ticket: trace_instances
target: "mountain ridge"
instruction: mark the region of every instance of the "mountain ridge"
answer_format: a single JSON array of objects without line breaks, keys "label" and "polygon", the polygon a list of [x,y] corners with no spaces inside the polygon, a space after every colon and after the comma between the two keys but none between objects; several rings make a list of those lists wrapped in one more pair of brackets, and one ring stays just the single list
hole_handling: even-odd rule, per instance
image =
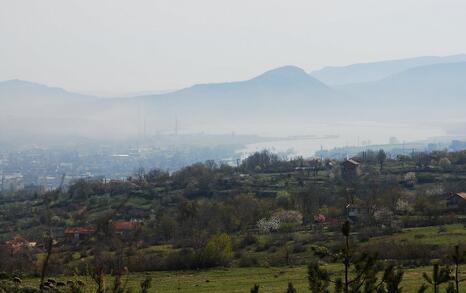
[{"label": "mountain ridge", "polygon": [[15,80],[0,82],[0,132],[16,134],[29,128],[28,134],[45,132],[84,135],[91,133],[98,137],[102,135],[136,135],[142,122],[154,129],[171,129],[178,118],[189,122],[185,129],[192,132],[208,130],[215,131],[237,131],[258,127],[267,128],[277,124],[302,125],[316,123],[329,123],[336,120],[345,121],[365,120],[387,121],[433,117],[430,113],[434,112],[438,115],[448,115],[453,118],[464,117],[462,110],[466,105],[466,62],[449,62],[414,67],[388,76],[380,80],[340,86],[329,86],[308,74],[301,68],[289,65],[272,69],[246,80],[218,83],[198,84],[165,94],[146,95],[112,98],[101,98],[76,94],[65,90],[27,81]]},{"label": "mountain ridge", "polygon": [[378,61],[372,62],[357,63],[344,66],[329,66],[318,70],[312,71],[308,74],[331,86],[365,82],[376,81],[397,73],[413,68],[421,66],[446,63],[466,62],[466,54],[455,54],[457,55],[441,56],[423,56],[411,58]]},{"label": "mountain ridge", "polygon": [[317,90],[322,91],[333,91],[332,89],[320,81],[307,74],[304,69],[291,65],[286,65],[266,71],[252,78],[244,80],[225,82],[196,84],[179,90],[164,94],[148,95],[137,96],[127,98],[135,98],[144,99],[170,97],[182,95],[191,92],[198,95],[211,91],[213,92],[224,91],[231,93],[238,91],[238,87],[243,87],[248,90],[262,90],[261,86],[265,86],[273,87],[275,91],[280,87],[288,87],[288,89],[298,88],[301,89],[305,88],[309,89],[313,87]]}]

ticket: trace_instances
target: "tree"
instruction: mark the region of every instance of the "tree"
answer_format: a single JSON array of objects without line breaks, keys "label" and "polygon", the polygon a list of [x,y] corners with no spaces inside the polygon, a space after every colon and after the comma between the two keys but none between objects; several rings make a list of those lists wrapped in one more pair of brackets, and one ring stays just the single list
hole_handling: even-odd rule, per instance
[{"label": "tree", "polygon": [[292,283],[293,282],[289,282],[288,284],[287,291],[284,293],[297,293],[297,291],[294,287]]},{"label": "tree", "polygon": [[49,261],[52,254],[53,249],[53,245],[55,241],[53,233],[52,220],[53,216],[53,212],[51,208],[53,204],[58,198],[61,194],[65,175],[63,175],[59,187],[53,191],[46,194],[45,193],[43,201],[45,208],[45,210],[47,230],[45,231],[44,242],[44,247],[46,251],[46,255],[42,263],[40,281],[39,288],[42,293],[44,290],[44,281],[47,274],[47,270],[49,265]]},{"label": "tree", "polygon": [[143,293],[148,293],[150,288],[151,288],[151,283],[152,279],[150,277],[146,277],[143,281],[140,282],[140,292]]},{"label": "tree", "polygon": [[460,291],[456,291],[454,283],[450,282],[449,282],[445,292],[448,293],[457,293]]},{"label": "tree", "polygon": [[225,265],[229,262],[232,257],[233,253],[232,246],[232,241],[230,236],[224,233],[218,234],[211,237],[204,248],[200,251],[199,255],[200,259],[200,263],[204,266],[210,266]]},{"label": "tree", "polygon": [[280,160],[278,156],[266,150],[262,150],[264,151],[254,153],[242,161],[240,168],[246,171],[254,172],[259,171],[266,171],[279,163]]},{"label": "tree", "polygon": [[380,149],[377,154],[376,159],[377,157],[377,162],[378,162],[380,166],[380,170],[382,171],[384,163],[387,157],[387,156],[384,150],[382,149]]},{"label": "tree", "polygon": [[259,293],[259,285],[256,284],[251,288],[250,293]]},{"label": "tree", "polygon": [[394,214],[396,214],[399,207],[400,200],[402,200],[404,196],[403,190],[398,183],[394,177],[389,177],[385,179],[380,183],[382,185],[380,189],[376,195],[382,205],[386,207]]},{"label": "tree", "polygon": [[[344,246],[341,252],[332,257],[341,260],[344,266],[344,274],[343,279],[339,279],[331,280],[329,272],[325,269],[320,267],[318,262],[312,262],[308,267],[308,279],[311,292],[316,293],[324,293],[329,292],[328,288],[330,283],[334,283],[335,287],[334,292],[339,293],[382,292],[397,293],[401,292],[400,284],[404,273],[400,270],[395,270],[393,266],[388,266],[385,270],[382,280],[378,280],[378,276],[381,270],[381,264],[377,261],[377,257],[369,255],[365,253],[357,255],[350,245],[350,241],[351,227],[350,222],[346,221],[343,225],[341,230],[344,237]],[[325,250],[315,250],[315,254],[319,256],[327,256],[330,254]],[[353,277],[350,279],[350,269],[353,269]]]},{"label": "tree", "polygon": [[426,284],[422,284],[418,290],[417,289],[417,293],[422,293],[427,292],[425,291],[429,288],[428,287]]},{"label": "tree", "polygon": [[439,293],[439,288],[441,284],[448,282],[452,280],[450,268],[448,266],[442,267],[437,263],[436,262],[433,266],[433,270],[431,276],[430,276],[425,273],[423,273],[423,277],[426,282],[432,286],[434,293]]},{"label": "tree", "polygon": [[351,260],[351,253],[350,249],[349,238],[351,230],[351,226],[349,221],[346,221],[343,225],[341,230],[344,237],[344,242],[345,240],[343,252],[344,276],[344,293],[348,293],[349,285],[348,275],[349,273],[349,268]]},{"label": "tree", "polygon": [[460,279],[459,269],[460,265],[466,261],[466,254],[464,250],[460,249],[459,245],[456,245],[452,254],[450,258],[454,265],[454,272],[455,292],[459,293],[460,292],[459,287],[460,282],[464,281],[464,279]]},{"label": "tree", "polygon": [[451,165],[451,161],[446,157],[439,159],[439,166],[445,171],[449,169]]},{"label": "tree", "polygon": [[330,281],[330,275],[328,271],[324,269],[322,269],[317,261],[315,261],[308,265],[308,276],[309,286],[312,293],[328,293],[329,291],[328,289]]},{"label": "tree", "polygon": [[397,271],[393,265],[390,265],[385,269],[383,277],[383,281],[385,284],[385,291],[388,293],[401,293],[402,291],[402,287],[400,287],[402,279],[403,279],[404,272],[399,269]]},{"label": "tree", "polygon": [[[316,184],[308,184],[303,187],[299,188],[292,193],[294,202],[297,209],[304,215],[311,215],[316,213],[320,207],[322,198],[324,193],[321,187]],[[303,220],[308,220],[308,217],[304,217]]]}]

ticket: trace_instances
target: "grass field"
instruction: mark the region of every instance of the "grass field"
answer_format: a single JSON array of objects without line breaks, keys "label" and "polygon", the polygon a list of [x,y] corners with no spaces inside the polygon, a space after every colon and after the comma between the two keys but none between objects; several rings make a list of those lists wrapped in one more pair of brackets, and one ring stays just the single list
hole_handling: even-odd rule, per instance
[{"label": "grass field", "polygon": [[[290,280],[294,285],[298,292],[309,292],[307,280],[307,269],[304,265],[299,267],[267,268],[235,268],[215,269],[199,271],[167,272],[134,273],[129,276],[127,285],[135,290],[139,287],[139,283],[147,276],[152,277],[152,288],[150,292],[165,292],[169,293],[174,292],[224,292],[248,292],[255,283],[260,285],[261,292],[272,293],[278,292],[282,293],[286,291],[287,284]],[[416,292],[418,288],[423,282],[422,272],[430,273],[431,267],[421,267],[419,268],[406,270],[403,283],[404,293]],[[38,279],[27,279],[24,281],[30,285],[38,286]],[[333,271],[338,271],[340,266],[333,264],[328,267]],[[92,284],[91,279],[80,278],[87,283]],[[57,278],[57,280],[66,280],[71,278]],[[88,292],[91,292],[92,286],[91,285]],[[111,283],[111,279],[106,281]],[[466,292],[466,283],[465,290],[461,292]],[[466,270],[465,266],[462,270]]]},{"label": "grass field", "polygon": [[[150,292],[248,292],[254,284],[260,285],[261,291],[269,293],[280,292],[285,292],[288,282],[292,282],[299,292],[309,292],[307,278],[307,268],[303,266],[287,267],[223,268],[195,271],[163,272],[131,273],[128,278],[127,287],[136,291],[139,287],[139,283],[147,276],[151,276],[153,286]],[[466,241],[466,229],[461,223],[452,225],[424,227],[405,229],[401,233],[385,236],[372,238],[369,242],[388,241],[405,242],[415,242],[438,245],[452,246]],[[403,281],[404,292],[415,292],[423,282],[422,272],[431,273],[431,267],[420,267],[412,269],[406,269]],[[165,245],[146,248],[146,253],[170,250],[170,246]],[[342,266],[338,264],[331,264],[326,267],[336,274],[341,273]],[[93,292],[93,281],[88,277],[78,277],[89,285],[89,292]],[[25,279],[27,285],[38,286],[38,279]],[[60,277],[56,280],[65,281],[71,279],[68,277]],[[107,285],[111,285],[112,281],[110,276],[107,280]],[[462,291],[466,293],[466,282]],[[466,273],[466,265],[461,269]]]},{"label": "grass field", "polygon": [[437,245],[443,245],[452,246],[466,242],[466,230],[463,224],[451,224],[453,225],[436,226],[422,227],[405,229],[400,233],[393,234],[388,236],[374,237],[370,239],[370,242],[385,241],[392,241],[399,242],[410,241],[408,242],[416,241],[417,243]]}]

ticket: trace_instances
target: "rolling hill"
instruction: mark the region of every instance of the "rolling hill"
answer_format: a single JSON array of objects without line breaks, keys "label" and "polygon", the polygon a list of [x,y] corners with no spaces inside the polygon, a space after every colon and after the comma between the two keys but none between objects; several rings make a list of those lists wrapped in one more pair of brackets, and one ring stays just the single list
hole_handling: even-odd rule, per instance
[{"label": "rolling hill", "polygon": [[[391,71],[397,72],[375,81],[329,86],[295,66],[286,66],[274,69],[247,80],[221,83],[200,84],[169,93],[107,99],[72,93],[63,89],[17,80],[0,82],[0,137],[34,136],[47,137],[57,135],[69,135],[94,138],[133,137],[146,127],[154,132],[163,132],[168,129],[172,130],[178,121],[182,130],[193,133],[203,131],[214,133],[236,132],[253,133],[259,129],[272,130],[281,125],[300,127],[314,123],[332,123],[336,121],[354,121],[371,120],[376,121],[427,120],[458,119],[464,116],[463,110],[466,105],[466,62],[449,62],[458,59],[466,58],[466,54],[447,57],[423,57],[409,60],[380,62],[368,69],[377,71],[379,77]],[[415,65],[427,62],[438,63],[420,66]],[[351,72],[344,68],[339,74]],[[374,70],[380,66],[385,70]],[[400,68],[414,66],[405,70]],[[351,79],[362,79],[356,76]]]},{"label": "rolling hill", "polygon": [[430,119],[443,119],[460,118],[464,116],[463,110],[466,105],[466,62],[461,62],[457,63],[450,63],[438,64],[416,67],[390,76],[378,81],[346,85],[335,87],[350,97],[351,100],[358,104],[368,106],[373,112],[376,107],[381,114],[390,114],[407,117]]},{"label": "rolling hill", "polygon": [[336,67],[326,67],[322,69],[311,72],[310,75],[329,85],[338,85],[376,81],[404,71],[410,69],[422,66],[446,63],[466,62],[466,54],[455,55],[442,57],[434,56],[428,56],[404,59],[365,63],[352,64],[352,65]]},{"label": "rolling hill", "polygon": [[313,109],[333,107],[338,102],[338,96],[332,89],[309,75],[302,69],[292,66],[285,66],[267,72],[249,80],[235,82],[197,85],[171,93],[162,95],[142,96],[126,100],[132,103],[134,99],[143,104],[146,109],[150,108],[154,113],[158,113],[159,117],[168,115],[180,117],[187,116],[200,120],[205,120],[205,123],[230,119],[240,119],[254,122],[254,120],[271,118],[275,115],[285,116],[298,115],[303,115]]}]

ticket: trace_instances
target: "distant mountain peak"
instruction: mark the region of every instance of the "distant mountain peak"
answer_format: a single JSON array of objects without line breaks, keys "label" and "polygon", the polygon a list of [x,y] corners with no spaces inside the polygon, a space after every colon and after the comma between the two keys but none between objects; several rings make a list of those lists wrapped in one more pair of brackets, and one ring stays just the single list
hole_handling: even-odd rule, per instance
[{"label": "distant mountain peak", "polygon": [[262,74],[256,77],[256,79],[259,78],[297,78],[295,77],[302,78],[309,78],[309,75],[303,69],[293,65],[288,65],[280,67],[265,72]]},{"label": "distant mountain peak", "polygon": [[325,90],[329,90],[329,88],[323,83],[317,79],[311,76],[304,70],[296,66],[288,65],[267,71],[264,73],[251,80],[251,82],[262,83],[267,84],[271,86],[290,86],[295,88],[298,87],[311,87],[316,89]]}]

